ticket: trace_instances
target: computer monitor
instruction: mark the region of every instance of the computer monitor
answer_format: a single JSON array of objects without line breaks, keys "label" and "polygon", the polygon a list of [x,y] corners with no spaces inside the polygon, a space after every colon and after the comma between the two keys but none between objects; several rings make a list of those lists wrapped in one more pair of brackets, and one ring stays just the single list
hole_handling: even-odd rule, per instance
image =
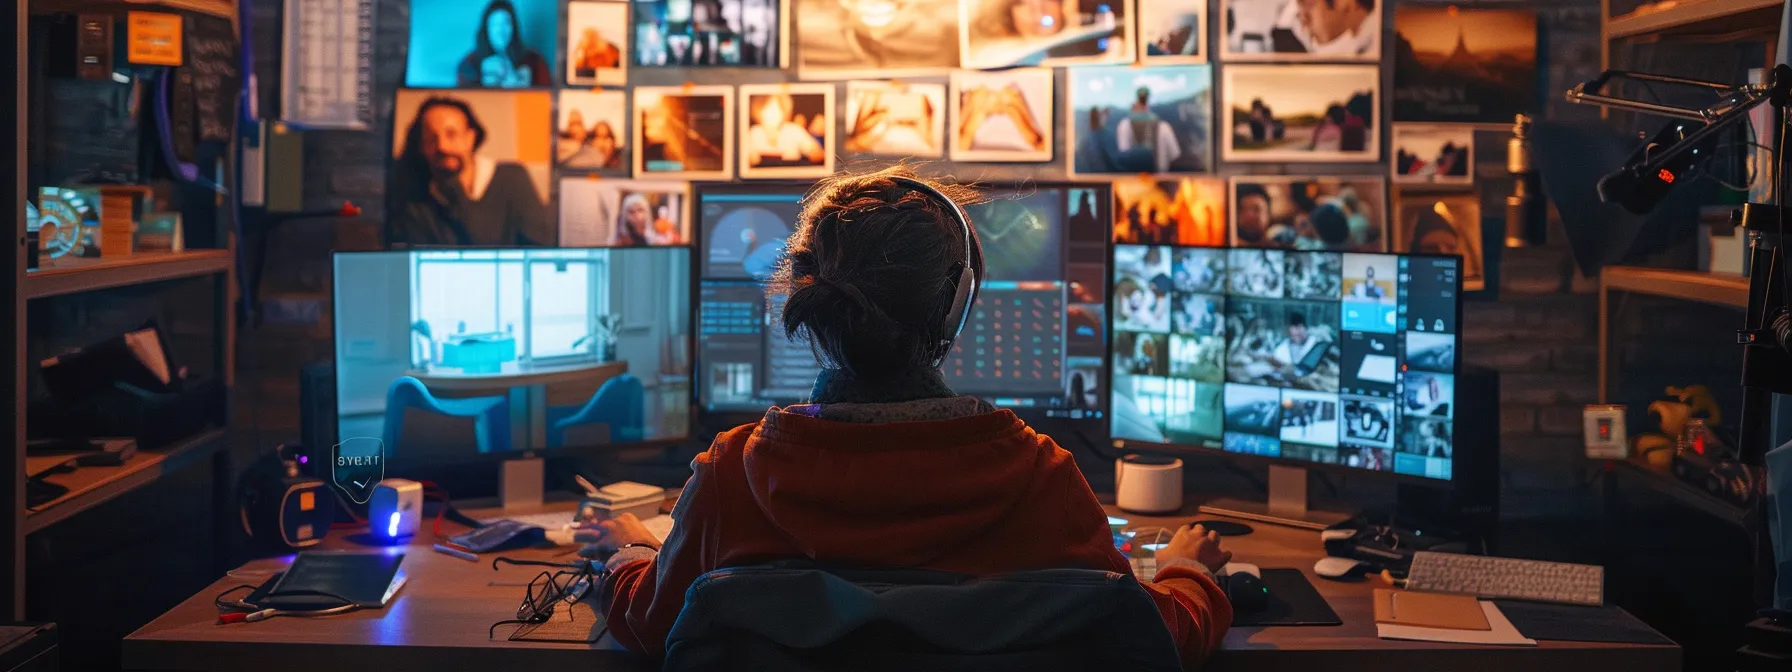
[{"label": "computer monitor", "polygon": [[[1107,211],[1111,197],[1107,185],[1032,184],[984,188],[990,201],[966,208],[982,239],[986,269],[981,295],[971,309],[964,331],[942,368],[954,391],[984,397],[996,405],[1070,419],[1101,419],[1105,412],[1105,308]],[[781,326],[780,297],[767,297],[764,286],[783,252],[784,239],[792,232],[808,184],[704,185],[696,194],[700,239],[698,326],[698,406],[709,414],[761,414],[768,406],[798,403],[807,398],[820,367],[808,343],[786,339]]]},{"label": "computer monitor", "polygon": [[1461,289],[1460,259],[1454,257],[1298,251],[1118,245],[1114,249],[1115,375],[1111,433],[1116,445],[1217,450],[1304,465],[1328,465],[1435,481],[1452,479]]},{"label": "computer monitor", "polygon": [[337,441],[379,439],[390,465],[428,465],[519,456],[525,452],[677,440],[689,435],[689,248],[666,247],[613,249],[458,249],[339,253],[333,258]]}]

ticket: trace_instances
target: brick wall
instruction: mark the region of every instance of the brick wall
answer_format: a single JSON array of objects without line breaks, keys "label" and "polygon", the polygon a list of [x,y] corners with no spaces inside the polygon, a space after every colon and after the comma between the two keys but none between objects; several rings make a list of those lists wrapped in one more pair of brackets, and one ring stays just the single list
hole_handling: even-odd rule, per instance
[{"label": "brick wall", "polygon": [[[1563,496],[1573,498],[1581,462],[1578,435],[1580,406],[1596,400],[1596,283],[1578,277],[1557,222],[1547,247],[1504,251],[1499,276],[1499,299],[1468,304],[1465,310],[1465,360],[1502,372],[1501,424],[1507,509],[1518,515],[1559,509]],[[379,3],[376,85],[377,132],[313,132],[306,137],[305,207],[325,209],[350,199],[365,209],[364,217],[354,222],[300,221],[289,224],[274,236],[265,283],[270,322],[259,329],[243,329],[239,357],[238,436],[262,450],[298,435],[296,370],[308,363],[328,360],[329,249],[366,249],[377,245],[391,94],[401,82],[410,3],[389,0]],[[1598,73],[1599,3],[1595,0],[1550,0],[1537,2],[1548,79],[1543,91],[1559,92]],[[278,80],[275,27],[279,0],[248,0],[254,14],[257,68],[265,88]],[[1548,119],[1584,119],[1597,114],[1592,109],[1567,105],[1552,92],[1544,113]]]}]

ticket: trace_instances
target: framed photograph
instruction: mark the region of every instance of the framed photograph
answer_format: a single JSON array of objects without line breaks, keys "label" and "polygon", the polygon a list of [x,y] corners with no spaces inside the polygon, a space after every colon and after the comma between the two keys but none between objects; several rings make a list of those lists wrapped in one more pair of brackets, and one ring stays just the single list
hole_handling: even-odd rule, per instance
[{"label": "framed photograph", "polygon": [[792,11],[802,17],[796,26],[796,51],[798,75],[803,79],[885,78],[942,75],[960,66],[959,0],[789,0]]},{"label": "framed photograph", "polygon": [[1300,62],[1305,61],[1379,61],[1381,54],[1382,10],[1390,2],[1383,0],[1219,0],[1220,15],[1228,19],[1222,24],[1221,59],[1227,62],[1260,61]]},{"label": "framed photograph", "polygon": [[1229,162],[1374,162],[1380,159],[1378,127],[1380,74],[1376,65],[1263,66],[1243,65],[1224,67],[1225,108],[1231,132],[1224,135],[1222,158]]},{"label": "framed photograph", "polygon": [[691,244],[689,184],[684,182],[594,179],[587,177],[567,177],[560,180],[560,247],[676,246]]},{"label": "framed photograph", "polygon": [[781,69],[787,66],[788,16],[784,9],[784,0],[631,0],[633,65],[645,67],[746,67]]},{"label": "framed photograph", "polygon": [[1068,159],[1068,172],[1073,175],[1211,173],[1212,84],[1211,69],[1207,64],[1151,67],[1125,66],[1094,66],[1069,69],[1071,123],[1066,124],[1072,151]]},{"label": "framed photograph", "polygon": [[742,112],[739,123],[739,170],[741,178],[778,178],[823,177],[833,173],[835,160],[834,83],[806,84],[744,85],[738,91]]},{"label": "framed photograph", "polygon": [[1221,247],[1227,244],[1228,235],[1226,195],[1227,183],[1223,178],[1185,178],[1178,180],[1161,180],[1148,176],[1115,179],[1113,184],[1114,204],[1113,240],[1120,244],[1167,245],[1185,247]]},{"label": "framed photograph", "polygon": [[1517,114],[1537,112],[1536,87],[1538,39],[1538,22],[1535,10],[1520,8],[1460,8],[1455,5],[1420,5],[1404,2],[1395,13],[1394,97],[1392,119],[1403,122],[1512,124]]},{"label": "framed photograph", "polygon": [[994,72],[974,71],[957,71],[952,74],[951,139],[951,160],[969,162],[1047,162],[1053,158],[1053,71],[1048,68],[1024,68]]},{"label": "framed photograph", "polygon": [[556,120],[556,163],[564,170],[597,172],[608,175],[626,175],[629,169],[628,144],[621,138],[627,127],[627,95],[620,91],[563,90],[559,93]]},{"label": "framed photograph", "polygon": [[567,4],[565,39],[566,71],[566,83],[570,86],[626,86],[629,46],[628,3],[618,0],[595,1],[587,0],[573,0]]},{"label": "framed photograph", "polygon": [[1333,177],[1249,176],[1233,178],[1231,200],[1232,246],[1243,247],[1364,252],[1384,252],[1388,250],[1386,192],[1385,180],[1378,177]]},{"label": "framed photograph", "polygon": [[944,155],[946,104],[946,88],[944,84],[856,80],[847,83],[844,150],[852,153],[896,157],[939,158]]},{"label": "framed photograph", "polygon": [[1431,184],[1467,186],[1474,184],[1474,127],[1466,125],[1397,124],[1391,124],[1393,145],[1392,178],[1396,184]]},{"label": "framed photograph", "polygon": [[1048,2],[1005,0],[963,0],[959,3],[960,49],[963,67],[980,69],[1130,62],[1136,60],[1136,49],[1133,45],[1131,14],[1134,0],[1052,0]]},{"label": "framed photograph", "polygon": [[638,87],[633,87],[633,175],[638,178],[652,177],[697,180],[726,180],[733,178],[732,159],[734,152],[734,89],[728,86]]},{"label": "framed photograph", "polygon": [[1180,63],[1208,63],[1207,30],[1207,18],[1208,0],[1148,0],[1137,3],[1139,62],[1149,65]]},{"label": "framed photograph", "polygon": [[410,39],[406,59],[405,86],[415,88],[548,88],[555,80],[560,8],[558,0],[433,0],[418,4],[411,12]]},{"label": "framed photograph", "polygon": [[1401,190],[1398,196],[1397,222],[1393,239],[1393,251],[1403,253],[1458,255],[1463,258],[1463,286],[1465,291],[1485,290],[1486,280],[1480,196],[1474,192],[1443,194]]},{"label": "framed photograph", "polygon": [[394,109],[393,162],[388,170],[387,243],[397,246],[426,245],[491,246],[554,245],[556,234],[548,204],[552,160],[552,95],[549,91],[429,90],[404,89],[397,92]]}]

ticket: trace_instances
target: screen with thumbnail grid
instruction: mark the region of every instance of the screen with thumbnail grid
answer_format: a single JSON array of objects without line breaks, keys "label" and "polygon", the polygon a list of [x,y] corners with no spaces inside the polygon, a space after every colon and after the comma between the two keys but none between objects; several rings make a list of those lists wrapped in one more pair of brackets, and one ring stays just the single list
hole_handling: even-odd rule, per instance
[{"label": "screen with thumbnail grid", "polygon": [[1460,268],[1456,258],[1325,252],[1117,245],[1114,250],[1114,394],[1110,406],[1115,441],[1185,446],[1441,479],[1451,478]]},{"label": "screen with thumbnail grid", "polygon": [[[1111,197],[1104,186],[1034,186],[988,190],[988,201],[966,209],[980,236],[985,258],[985,277],[962,334],[942,367],[948,383],[959,393],[980,396],[1001,407],[1038,410],[1049,416],[1077,419],[1102,419],[1105,397],[1106,208]],[[699,404],[711,412],[760,412],[769,406],[799,403],[807,397],[819,368],[809,344],[786,339],[780,325],[781,297],[766,295],[765,285],[783,252],[784,239],[793,231],[806,185],[770,187],[700,189],[697,199],[701,244],[699,295]]]}]

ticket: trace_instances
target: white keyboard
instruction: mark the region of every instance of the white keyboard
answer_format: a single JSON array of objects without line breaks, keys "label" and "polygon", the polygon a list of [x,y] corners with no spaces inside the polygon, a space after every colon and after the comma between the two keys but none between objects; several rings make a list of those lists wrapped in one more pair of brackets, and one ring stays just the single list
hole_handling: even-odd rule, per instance
[{"label": "white keyboard", "polygon": [[1468,594],[1486,598],[1509,599],[1593,606],[1603,605],[1603,568],[1599,566],[1444,553],[1417,552],[1406,577],[1406,589],[1434,592]]}]

